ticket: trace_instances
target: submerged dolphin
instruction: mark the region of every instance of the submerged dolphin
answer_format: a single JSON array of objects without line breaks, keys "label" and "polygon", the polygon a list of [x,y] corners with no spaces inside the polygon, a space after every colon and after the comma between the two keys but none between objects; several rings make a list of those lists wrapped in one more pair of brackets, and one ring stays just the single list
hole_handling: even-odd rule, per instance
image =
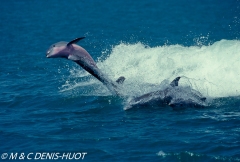
[{"label": "submerged dolphin", "polygon": [[197,91],[189,87],[180,87],[179,88],[178,83],[181,77],[177,77],[166,87],[162,90],[154,91],[132,99],[128,102],[124,109],[125,110],[135,107],[137,107],[151,104],[160,105],[168,105],[174,108],[179,107],[203,107],[207,105],[206,101],[206,97],[203,97],[200,92]]},{"label": "submerged dolphin", "polygon": [[75,62],[92,75],[104,84],[112,93],[116,95],[120,95],[119,92],[118,84],[121,84],[126,79],[123,77],[118,78],[116,82],[114,82],[111,80],[104,74],[101,71],[97,66],[95,62],[88,52],[83,48],[77,45],[76,43],[82,39],[86,38],[85,37],[81,37],[73,40],[69,42],[59,42],[52,45],[51,45],[47,51],[46,56],[48,58],[65,58],[71,60]]}]

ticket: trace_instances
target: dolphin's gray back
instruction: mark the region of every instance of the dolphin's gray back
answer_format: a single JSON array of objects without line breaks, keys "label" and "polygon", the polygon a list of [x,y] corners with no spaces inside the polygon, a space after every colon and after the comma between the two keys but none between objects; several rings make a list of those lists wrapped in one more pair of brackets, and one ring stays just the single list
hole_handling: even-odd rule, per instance
[{"label": "dolphin's gray back", "polygon": [[74,51],[70,54],[77,57],[77,60],[79,60],[85,63],[87,67],[88,65],[89,67],[90,68],[97,68],[96,62],[95,62],[91,56],[85,49],[80,46],[76,45],[73,45],[74,49]]},{"label": "dolphin's gray back", "polygon": [[83,48],[82,47],[75,44],[72,45],[73,48],[70,55],[69,55],[68,59],[73,61],[75,62],[92,75],[100,81],[114,94],[119,95],[118,85],[110,79],[103,73],[102,72],[97,66],[95,62],[89,53]]},{"label": "dolphin's gray back", "polygon": [[201,93],[195,90],[190,87],[180,87],[175,84],[174,87],[171,83],[169,86],[161,90],[160,90],[142,95],[143,96],[136,97],[130,100],[130,102],[126,105],[124,109],[126,110],[135,107],[143,105],[148,105],[152,103],[155,104],[163,104],[168,105],[172,107],[179,107],[183,106],[194,107],[202,107],[207,106],[207,103],[205,102],[206,98],[201,95]]},{"label": "dolphin's gray back", "polygon": [[113,94],[118,95],[119,95],[119,89],[117,84],[110,79],[103,73],[102,72],[96,65],[97,64],[94,64],[90,61],[88,62],[80,60],[76,60],[78,61],[74,61],[78,64],[92,75],[105,85]]}]

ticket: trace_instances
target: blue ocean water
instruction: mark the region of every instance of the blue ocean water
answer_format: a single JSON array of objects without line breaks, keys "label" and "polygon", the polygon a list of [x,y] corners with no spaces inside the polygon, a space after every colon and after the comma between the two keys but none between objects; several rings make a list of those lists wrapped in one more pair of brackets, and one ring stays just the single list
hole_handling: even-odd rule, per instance
[{"label": "blue ocean water", "polygon": [[[76,1],[37,1],[9,0],[1,2],[0,9],[0,48],[1,54],[0,79],[0,148],[1,160],[12,153],[34,153],[87,153],[83,161],[240,161],[240,66],[240,0],[201,0],[161,1],[155,0],[123,1]],[[129,97],[136,96],[155,90],[165,78],[170,81],[178,76],[186,76],[179,83],[183,85],[188,84],[212,100],[209,107],[203,108],[189,108],[178,110],[162,106],[144,107],[127,111],[123,110]],[[78,43],[87,50],[92,56],[101,70],[114,80],[121,76],[125,76],[126,80],[123,86],[124,92],[124,97],[113,96],[105,87],[76,64],[70,61],[62,59],[46,59],[46,51],[51,44],[61,41],[68,41],[81,36],[87,37]]]}]

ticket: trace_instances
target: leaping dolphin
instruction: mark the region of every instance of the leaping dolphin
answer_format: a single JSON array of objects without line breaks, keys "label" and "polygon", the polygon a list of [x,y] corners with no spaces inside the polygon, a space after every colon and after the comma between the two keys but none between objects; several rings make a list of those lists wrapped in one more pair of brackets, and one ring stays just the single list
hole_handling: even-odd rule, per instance
[{"label": "leaping dolphin", "polygon": [[179,88],[178,83],[181,77],[177,77],[166,87],[162,90],[154,91],[132,99],[128,102],[124,108],[124,110],[127,110],[132,108],[151,104],[160,105],[168,105],[173,108],[186,107],[202,107],[207,106],[206,99],[206,97],[203,97],[201,93],[195,90],[190,87],[180,87]]},{"label": "leaping dolphin", "polygon": [[69,42],[59,42],[52,45],[51,45],[47,51],[46,56],[48,58],[65,58],[71,60],[75,62],[92,75],[104,84],[110,91],[111,92],[116,95],[120,95],[120,91],[117,84],[122,84],[125,79],[125,78],[121,76],[122,77],[118,78],[116,82],[114,82],[111,80],[104,74],[101,71],[97,66],[95,62],[88,52],[83,48],[82,47],[77,45],[76,43],[81,40],[85,38],[86,37],[81,37],[73,40]]}]

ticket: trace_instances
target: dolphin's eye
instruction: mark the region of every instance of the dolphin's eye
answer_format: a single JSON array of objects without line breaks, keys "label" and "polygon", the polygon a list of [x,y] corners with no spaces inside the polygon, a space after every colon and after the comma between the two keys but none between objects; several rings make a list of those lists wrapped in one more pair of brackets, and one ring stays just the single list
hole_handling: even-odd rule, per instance
[{"label": "dolphin's eye", "polygon": [[55,47],[55,45],[52,46]]}]

